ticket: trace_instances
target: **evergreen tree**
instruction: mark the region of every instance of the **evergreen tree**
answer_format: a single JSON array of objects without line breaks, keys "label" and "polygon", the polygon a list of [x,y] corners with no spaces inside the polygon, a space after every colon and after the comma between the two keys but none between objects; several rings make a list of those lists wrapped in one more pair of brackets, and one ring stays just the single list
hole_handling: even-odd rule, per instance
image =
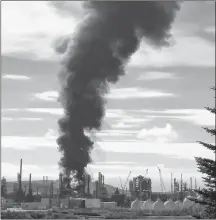
[{"label": "evergreen tree", "polygon": [[[197,193],[203,198],[202,201],[196,199],[195,202],[197,202],[201,204],[206,205],[206,209],[205,214],[207,214],[207,216],[205,217],[212,218],[216,218],[216,158],[214,160],[209,159],[200,157],[195,157],[196,162],[198,167],[198,171],[206,175],[203,178],[205,184],[205,188],[201,190],[196,190]],[[212,144],[201,142],[203,141],[198,141],[198,144],[199,143],[205,147],[213,152],[215,156],[216,157],[216,146]],[[216,129],[205,128],[203,129],[211,135],[214,136],[216,135]],[[216,108],[211,108],[207,107],[206,109],[212,113],[212,114],[216,114]],[[211,88],[215,91],[215,87]]]}]

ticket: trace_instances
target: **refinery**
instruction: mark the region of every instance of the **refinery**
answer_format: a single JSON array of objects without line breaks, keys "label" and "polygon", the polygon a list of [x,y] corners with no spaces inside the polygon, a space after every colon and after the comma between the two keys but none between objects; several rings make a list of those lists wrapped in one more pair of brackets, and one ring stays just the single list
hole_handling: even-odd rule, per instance
[{"label": "refinery", "polygon": [[[137,210],[137,201],[139,202],[138,209],[144,209],[155,210],[159,202],[163,204],[165,210],[167,209],[187,209],[192,211],[192,207],[196,207],[187,197],[192,195],[194,196],[192,185],[192,178],[190,178],[190,188],[188,188],[187,183],[183,181],[182,174],[179,182],[171,176],[171,190],[167,191],[163,180],[160,167],[158,169],[160,180],[161,192],[152,192],[152,183],[151,179],[146,177],[148,171],[147,169],[144,176],[140,175],[136,177],[131,177],[131,171],[130,171],[124,184],[119,176],[119,180],[121,184],[120,189],[112,187],[112,190],[106,190],[109,185],[105,184],[105,177],[102,173],[98,172],[98,180],[94,181],[92,176],[88,174],[85,175],[83,183],[80,187],[75,190],[70,186],[69,181],[65,179],[61,173],[59,175],[59,180],[56,181],[48,180],[48,176],[43,176],[43,179],[37,184],[33,184],[31,174],[29,174],[29,180],[27,185],[22,180],[22,170],[23,164],[21,158],[20,163],[20,171],[17,175],[17,181],[13,182],[13,193],[1,197],[1,204],[2,210],[51,210],[55,209],[59,210],[64,209],[100,209],[115,210],[119,208],[123,208],[133,210]],[[195,179],[194,189],[197,188]],[[6,185],[6,180],[1,184]],[[172,202],[174,206],[170,205]]]}]

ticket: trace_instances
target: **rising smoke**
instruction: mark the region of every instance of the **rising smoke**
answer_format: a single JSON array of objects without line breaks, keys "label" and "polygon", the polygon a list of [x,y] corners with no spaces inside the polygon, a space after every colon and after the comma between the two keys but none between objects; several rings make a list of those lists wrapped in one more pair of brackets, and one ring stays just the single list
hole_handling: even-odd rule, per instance
[{"label": "rising smoke", "polygon": [[140,42],[144,39],[153,46],[158,47],[169,45],[170,33],[171,25],[179,8],[179,3],[174,1],[161,2],[149,1],[130,1],[126,2],[120,1],[88,1],[85,6],[89,11],[89,15],[81,25],[71,40],[66,40],[65,47],[66,54],[62,64],[62,70],[60,74],[61,89],[60,96],[60,101],[64,109],[64,115],[59,121],[60,135],[57,141],[59,149],[62,153],[62,157],[59,164],[63,168],[66,175],[74,174],[78,180],[82,180],[83,175],[86,167],[91,161],[90,153],[94,144],[90,137],[91,132],[99,130],[101,126],[105,110],[104,108],[105,104],[104,96],[108,90],[108,83],[116,83],[121,75],[124,75],[124,68],[130,57],[138,49]]}]

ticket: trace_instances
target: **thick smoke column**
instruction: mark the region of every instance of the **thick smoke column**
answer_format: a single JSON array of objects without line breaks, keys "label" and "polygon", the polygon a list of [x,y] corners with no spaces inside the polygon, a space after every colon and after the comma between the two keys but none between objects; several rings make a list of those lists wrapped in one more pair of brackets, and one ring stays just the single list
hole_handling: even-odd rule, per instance
[{"label": "thick smoke column", "polygon": [[60,134],[58,141],[59,149],[63,155],[61,159],[60,164],[67,175],[75,173],[77,179],[81,180],[87,164],[91,162],[90,153],[93,143],[88,135],[93,131],[100,129],[104,112],[104,106],[105,102],[103,96],[107,91],[109,82],[113,83],[117,82],[119,77],[124,74],[124,67],[130,57],[138,48],[140,43],[143,38],[154,46],[158,47],[168,45],[168,41],[170,34],[171,25],[174,20],[176,12],[179,8],[179,3],[171,1],[164,2],[146,1],[130,1],[126,2],[120,1],[93,1],[86,4],[89,11],[89,16],[84,21],[76,33],[70,41],[65,43],[67,47],[66,54],[62,64],[62,70],[60,76],[61,86],[60,101],[64,109],[65,116],[59,120]]}]

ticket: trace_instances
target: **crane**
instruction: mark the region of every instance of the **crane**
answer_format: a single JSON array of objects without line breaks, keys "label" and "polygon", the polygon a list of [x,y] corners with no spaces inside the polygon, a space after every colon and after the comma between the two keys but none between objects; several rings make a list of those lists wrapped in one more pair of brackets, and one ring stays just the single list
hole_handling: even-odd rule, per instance
[{"label": "crane", "polygon": [[126,187],[129,180],[129,179],[131,172],[131,170],[128,175],[125,183],[124,186],[123,186],[121,178],[119,177],[121,185],[123,192],[124,195],[125,193],[124,194]]},{"label": "crane", "polygon": [[131,172],[132,171],[130,171],[127,178],[125,183],[124,188],[125,190],[127,183],[128,183]]},{"label": "crane", "polygon": [[119,178],[121,186],[123,193],[124,195],[124,189],[122,183],[122,181],[119,175]]},{"label": "crane", "polygon": [[158,171],[159,169],[160,182],[161,190],[162,192],[166,192],[166,188],[164,184],[164,182],[162,178],[161,170],[157,165]]}]

